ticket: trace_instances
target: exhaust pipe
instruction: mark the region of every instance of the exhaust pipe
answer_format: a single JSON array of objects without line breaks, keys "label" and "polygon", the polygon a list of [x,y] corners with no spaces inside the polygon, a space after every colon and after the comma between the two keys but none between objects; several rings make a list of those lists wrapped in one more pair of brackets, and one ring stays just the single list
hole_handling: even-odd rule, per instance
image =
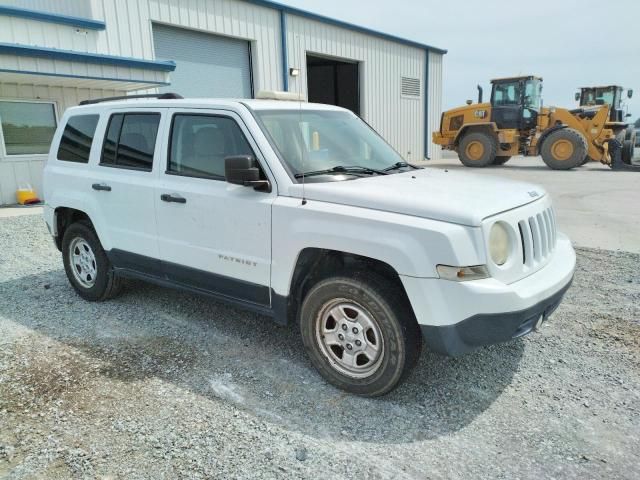
[{"label": "exhaust pipe", "polygon": [[477,85],[478,93],[478,102],[479,104],[483,102],[483,88],[479,85]]}]

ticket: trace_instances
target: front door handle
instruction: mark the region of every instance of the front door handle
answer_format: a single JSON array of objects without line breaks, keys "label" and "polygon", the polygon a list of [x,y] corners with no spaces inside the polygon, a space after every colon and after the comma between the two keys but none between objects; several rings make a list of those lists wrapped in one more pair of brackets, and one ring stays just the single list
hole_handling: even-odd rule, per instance
[{"label": "front door handle", "polygon": [[186,204],[188,202],[185,198],[178,195],[164,194],[161,195],[161,200],[165,202],[172,203]]},{"label": "front door handle", "polygon": [[110,186],[105,184],[95,183],[92,185],[92,189],[98,191],[104,191],[109,192],[112,190]]}]

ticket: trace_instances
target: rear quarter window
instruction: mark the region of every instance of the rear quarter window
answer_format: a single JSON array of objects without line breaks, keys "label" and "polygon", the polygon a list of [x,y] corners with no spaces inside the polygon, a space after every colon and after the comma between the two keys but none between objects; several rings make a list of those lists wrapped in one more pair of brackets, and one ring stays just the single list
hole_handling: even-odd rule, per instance
[{"label": "rear quarter window", "polygon": [[81,163],[88,163],[96,128],[99,118],[96,113],[91,115],[78,115],[70,117],[65,127],[58,147],[57,156],[57,160]]}]

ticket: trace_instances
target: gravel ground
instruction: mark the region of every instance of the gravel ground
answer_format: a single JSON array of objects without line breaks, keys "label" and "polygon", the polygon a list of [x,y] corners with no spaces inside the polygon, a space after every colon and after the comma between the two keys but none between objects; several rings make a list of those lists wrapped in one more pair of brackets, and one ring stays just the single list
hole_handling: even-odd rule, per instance
[{"label": "gravel ground", "polygon": [[0,476],[15,478],[487,478],[637,478],[640,467],[640,256],[629,253],[579,249],[576,279],[563,304],[541,332],[506,345],[485,348],[456,360],[425,352],[408,382],[386,397],[370,400],[348,395],[324,383],[304,355],[296,327],[278,327],[265,318],[204,298],[131,281],[123,297],[103,304],[88,304],[74,294],[64,275],[60,259],[39,216],[0,219]]}]

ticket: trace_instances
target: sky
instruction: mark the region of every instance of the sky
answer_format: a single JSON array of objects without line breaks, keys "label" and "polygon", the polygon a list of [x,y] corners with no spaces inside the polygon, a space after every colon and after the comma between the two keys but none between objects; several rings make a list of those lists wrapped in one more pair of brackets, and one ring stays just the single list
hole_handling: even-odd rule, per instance
[{"label": "sky", "polygon": [[486,100],[490,79],[497,77],[532,74],[544,77],[543,104],[571,108],[576,106],[574,95],[579,86],[618,84],[635,90],[633,99],[626,101],[633,120],[640,118],[640,0],[541,0],[526,2],[503,0],[291,0],[279,0],[289,5],[448,50],[444,58],[443,91],[443,109],[464,105],[465,100],[477,98],[477,83],[483,86]]}]

